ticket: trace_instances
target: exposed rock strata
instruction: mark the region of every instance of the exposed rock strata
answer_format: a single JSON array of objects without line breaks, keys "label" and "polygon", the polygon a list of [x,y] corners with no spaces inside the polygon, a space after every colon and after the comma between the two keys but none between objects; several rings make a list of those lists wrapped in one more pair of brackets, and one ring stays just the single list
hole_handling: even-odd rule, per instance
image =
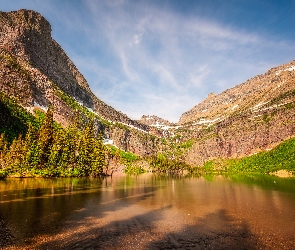
[{"label": "exposed rock strata", "polygon": [[[82,106],[108,122],[125,124],[130,126],[128,132],[125,125],[112,131],[113,126],[102,126],[106,131],[107,136],[111,137],[119,146],[128,151],[137,152],[142,155],[149,154],[154,151],[148,143],[136,138],[139,134],[143,134],[149,131],[160,135],[157,129],[153,129],[146,125],[130,119],[124,114],[116,110],[99,99],[92,93],[85,79],[57,42],[52,39],[51,34],[51,26],[48,21],[37,12],[25,10],[8,12],[0,12],[0,71],[1,75],[0,82],[0,90],[10,96],[17,98],[21,105],[31,110],[36,106],[44,108],[51,104],[55,107],[54,119],[66,126],[71,121],[75,115],[75,109],[65,100],[64,93]],[[141,141],[139,149],[137,147],[137,141]],[[118,133],[121,128],[122,132]]]},{"label": "exposed rock strata", "polygon": [[258,109],[266,103],[283,94],[294,89],[294,83],[295,61],[271,69],[264,74],[256,76],[239,85],[224,91],[216,96],[214,93],[209,94],[206,100],[203,101],[182,115],[178,123],[180,125],[191,123],[198,123],[201,119],[212,120],[225,118],[235,113],[251,109]]},{"label": "exposed rock strata", "polygon": [[51,104],[55,107],[55,119],[66,126],[74,117],[76,105],[98,117],[98,129],[104,129],[106,137],[114,141],[115,145],[122,149],[141,155],[149,155],[157,153],[169,148],[169,143],[164,147],[162,137],[170,137],[172,143],[176,143],[173,147],[177,149],[176,144],[192,139],[194,143],[191,148],[186,148],[184,157],[185,161],[194,165],[200,165],[209,159],[218,158],[239,157],[255,153],[261,150],[266,150],[288,138],[294,136],[295,128],[295,79],[295,61],[272,69],[262,75],[257,76],[235,87],[218,94],[211,93],[204,101],[182,115],[177,126],[155,116],[143,116],[140,121],[131,120],[125,115],[117,111],[96,97],[91,91],[86,80],[56,41],[51,38],[51,27],[44,17],[33,11],[22,10],[11,12],[0,12],[0,90],[8,95],[15,97],[20,104],[30,110],[37,106],[44,108]]},{"label": "exposed rock strata", "polygon": [[295,135],[295,61],[272,69],[262,75],[257,76],[236,87],[225,91],[218,95],[212,95],[189,111],[183,114],[179,122],[182,127],[194,132],[192,136],[196,141],[186,156],[186,161],[191,164],[201,165],[206,161],[210,159],[221,158],[234,158],[253,154],[262,150],[267,150],[281,142]]},{"label": "exposed rock strata", "polygon": [[156,127],[167,126],[173,126],[176,124],[169,122],[169,121],[154,115],[143,115],[140,120],[140,122],[147,125]]}]

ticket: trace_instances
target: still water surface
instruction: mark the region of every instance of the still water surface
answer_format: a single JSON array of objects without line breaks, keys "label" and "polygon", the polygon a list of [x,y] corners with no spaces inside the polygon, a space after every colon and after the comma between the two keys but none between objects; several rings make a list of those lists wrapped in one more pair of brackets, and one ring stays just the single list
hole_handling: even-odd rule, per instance
[{"label": "still water surface", "polygon": [[148,174],[137,176],[117,175],[102,179],[9,179],[0,181],[0,220],[4,219],[11,233],[14,237],[9,248],[17,247],[27,249],[211,249],[294,249],[295,243],[295,179],[284,179],[267,176],[212,176],[184,178],[164,177]]}]

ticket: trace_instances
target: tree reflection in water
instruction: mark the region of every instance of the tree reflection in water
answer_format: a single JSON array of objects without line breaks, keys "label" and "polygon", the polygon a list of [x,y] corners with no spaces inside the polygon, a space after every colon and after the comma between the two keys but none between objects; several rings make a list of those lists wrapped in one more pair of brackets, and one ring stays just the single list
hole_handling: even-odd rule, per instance
[{"label": "tree reflection in water", "polygon": [[274,249],[282,246],[286,249],[291,249],[295,242],[294,234],[295,225],[286,223],[295,220],[294,204],[295,206],[294,187],[292,180],[286,185],[277,180],[276,183],[282,186],[282,192],[278,192],[278,186],[272,188],[270,183],[265,190],[265,179],[261,182],[262,188],[259,187],[257,178],[243,179],[239,182],[235,176],[234,181],[227,177],[215,177],[208,180],[201,178],[178,178],[162,177],[150,175],[140,176],[120,176],[104,179],[26,179],[22,180],[10,179],[0,182],[0,211],[14,237],[11,247],[46,249],[145,249],[248,249],[269,248]]}]

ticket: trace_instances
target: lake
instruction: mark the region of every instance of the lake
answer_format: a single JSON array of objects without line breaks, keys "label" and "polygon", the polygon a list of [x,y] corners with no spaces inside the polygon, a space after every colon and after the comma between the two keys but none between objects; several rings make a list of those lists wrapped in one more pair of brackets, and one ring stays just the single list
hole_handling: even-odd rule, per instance
[{"label": "lake", "polygon": [[2,244],[6,244],[8,249],[87,249],[293,249],[295,244],[295,178],[280,178],[272,176],[256,175],[209,176],[199,177],[172,177],[149,174],[134,176],[115,174],[111,177],[103,178],[70,178],[44,179],[38,178],[14,179],[10,178],[0,181],[0,213]]}]

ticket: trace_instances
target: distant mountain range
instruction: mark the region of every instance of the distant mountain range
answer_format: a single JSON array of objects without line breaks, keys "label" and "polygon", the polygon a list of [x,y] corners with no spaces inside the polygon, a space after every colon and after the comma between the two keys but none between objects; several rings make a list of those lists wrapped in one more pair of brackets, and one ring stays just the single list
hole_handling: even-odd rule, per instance
[{"label": "distant mountain range", "polygon": [[54,119],[65,127],[72,122],[77,110],[85,117],[90,117],[96,121],[97,129],[104,131],[105,139],[122,149],[143,156],[161,153],[173,158],[177,149],[179,159],[193,165],[201,165],[210,159],[223,158],[233,158],[256,153],[262,150],[266,150],[295,135],[295,61],[269,70],[265,74],[254,77],[235,87],[218,94],[210,93],[206,99],[182,115],[178,123],[174,124],[155,116],[144,116],[138,121],[133,120],[105,103],[93,94],[86,80],[60,46],[51,36],[51,27],[48,21],[38,13],[30,10],[20,10],[11,12],[0,12],[0,91],[14,100],[27,110],[33,114],[36,109],[46,110],[50,104],[54,106]]}]

